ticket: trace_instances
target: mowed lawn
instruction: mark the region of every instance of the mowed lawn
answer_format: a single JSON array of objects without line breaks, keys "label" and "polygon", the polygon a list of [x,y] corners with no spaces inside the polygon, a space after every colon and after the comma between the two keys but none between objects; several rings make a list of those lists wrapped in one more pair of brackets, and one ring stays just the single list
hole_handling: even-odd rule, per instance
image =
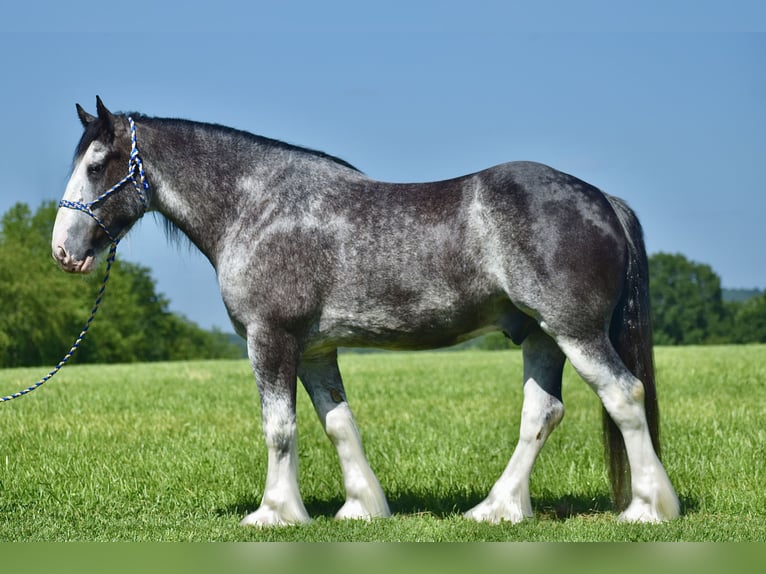
[{"label": "mowed lawn", "polygon": [[[383,521],[335,521],[332,517],[342,503],[343,493],[337,458],[301,388],[298,401],[300,487],[313,521],[310,525],[263,530],[239,527],[239,519],[258,506],[264,483],[266,455],[262,437],[257,391],[246,360],[98,366],[69,366],[47,385],[27,397],[0,406],[0,541],[633,541],[733,541],[766,539],[766,346],[656,348],[662,421],[663,459],[681,499],[683,518],[663,525],[619,524],[611,503],[602,452],[600,406],[595,396],[567,365],[564,384],[565,418],[542,452],[532,476],[531,491],[536,517],[521,524],[475,524],[460,515],[482,499],[505,467],[517,439],[522,396],[520,351],[343,354],[340,365],[369,459],[389,499],[394,517]],[[0,370],[0,392],[5,395],[38,380],[41,369]]]}]

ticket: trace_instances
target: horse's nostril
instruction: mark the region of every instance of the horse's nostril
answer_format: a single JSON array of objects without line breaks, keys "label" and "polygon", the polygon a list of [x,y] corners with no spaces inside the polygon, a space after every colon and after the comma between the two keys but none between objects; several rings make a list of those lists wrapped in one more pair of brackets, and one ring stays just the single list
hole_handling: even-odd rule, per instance
[{"label": "horse's nostril", "polygon": [[64,261],[67,257],[67,253],[63,246],[58,245],[54,251],[54,258],[60,261]]}]

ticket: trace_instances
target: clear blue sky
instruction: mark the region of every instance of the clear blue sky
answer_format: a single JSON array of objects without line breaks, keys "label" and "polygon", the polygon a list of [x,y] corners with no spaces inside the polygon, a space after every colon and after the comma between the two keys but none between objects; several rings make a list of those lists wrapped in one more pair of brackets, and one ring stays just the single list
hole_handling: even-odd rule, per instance
[{"label": "clear blue sky", "polygon": [[[448,178],[509,160],[528,159],[551,164],[628,200],[644,223],[649,252],[678,252],[713,267],[726,287],[766,287],[766,184],[766,3],[688,1],[468,2],[337,2],[330,0],[307,2],[37,2],[29,0],[4,7],[0,40],[0,212],[21,200],[35,209],[42,201],[61,197],[81,129],[73,107],[77,101],[93,112],[96,93],[110,108],[221,123],[339,155],[375,178],[392,181],[422,181]],[[122,243],[117,256],[149,266],[160,290],[171,300],[171,307],[202,325],[230,329],[212,269],[202,255],[167,244],[160,228],[149,216]]]}]

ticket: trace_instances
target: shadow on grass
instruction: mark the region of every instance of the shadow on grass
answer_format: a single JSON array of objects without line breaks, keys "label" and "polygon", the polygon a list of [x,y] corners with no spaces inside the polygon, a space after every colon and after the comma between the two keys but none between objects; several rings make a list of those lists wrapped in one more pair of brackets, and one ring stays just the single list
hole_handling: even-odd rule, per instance
[{"label": "shadow on grass", "polygon": [[[438,518],[445,518],[452,515],[463,514],[478,504],[486,497],[486,493],[475,492],[449,496],[444,498],[425,496],[421,493],[404,493],[390,500],[390,506],[393,513],[400,514],[429,514]],[[569,495],[558,498],[532,498],[533,510],[536,517],[557,520],[562,520],[581,515],[598,514],[614,510],[609,496],[591,497]]]},{"label": "shadow on grass", "polygon": [[[404,492],[394,494],[389,497],[389,506],[393,515],[427,515],[442,519],[465,512],[483,500],[487,494],[476,492],[455,493],[447,496],[439,497],[418,492]],[[590,496],[566,495],[561,497],[540,497],[532,499],[533,509],[537,518],[561,521],[580,516],[597,515],[617,512],[608,495]],[[332,518],[345,502],[340,496],[327,499],[319,499],[307,497],[304,502],[310,516]],[[243,517],[258,508],[260,501],[254,497],[218,510],[221,515],[235,515]],[[697,500],[688,496],[681,498],[682,515],[696,510],[699,505]]]}]

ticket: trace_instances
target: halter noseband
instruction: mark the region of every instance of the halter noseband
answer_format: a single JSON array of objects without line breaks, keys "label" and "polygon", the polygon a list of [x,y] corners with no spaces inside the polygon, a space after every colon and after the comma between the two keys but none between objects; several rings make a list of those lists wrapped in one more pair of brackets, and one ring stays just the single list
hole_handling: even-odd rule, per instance
[{"label": "halter noseband", "polygon": [[112,234],[102,220],[92,210],[113,194],[120,190],[128,181],[132,183],[142,205],[142,216],[148,208],[147,194],[150,188],[145,175],[143,164],[138,151],[135,124],[133,118],[128,116],[131,138],[131,151],[128,166],[128,174],[124,178],[90,202],[72,201],[62,199],[58,206],[73,209],[86,213],[98,224],[112,243],[116,245],[120,238],[120,232]]}]

